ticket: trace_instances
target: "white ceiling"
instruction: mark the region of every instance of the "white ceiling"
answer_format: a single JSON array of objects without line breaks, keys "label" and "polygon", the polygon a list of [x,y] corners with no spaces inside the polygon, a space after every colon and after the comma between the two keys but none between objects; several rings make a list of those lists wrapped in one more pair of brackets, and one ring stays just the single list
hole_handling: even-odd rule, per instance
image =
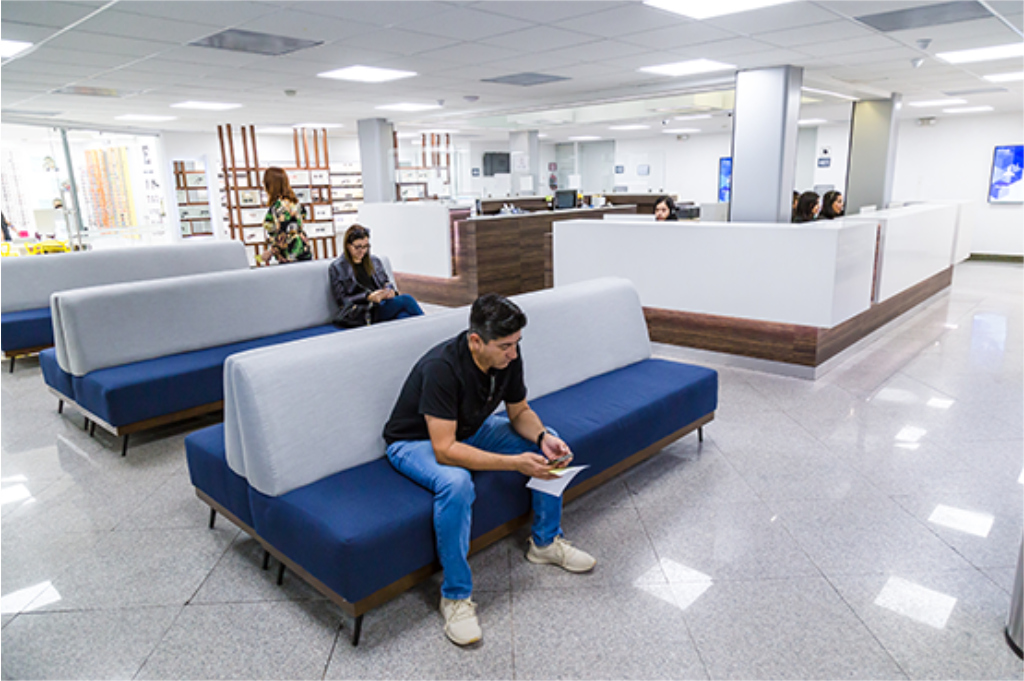
[{"label": "white ceiling", "polygon": [[[1002,87],[1004,92],[964,95],[969,105],[990,105],[998,112],[1020,112],[1024,106],[1024,85],[1019,81],[993,85],[983,75],[1022,70],[1021,58],[956,66],[935,59],[937,52],[1020,42],[1024,5],[1020,0],[983,2],[994,14],[969,21],[884,33],[854,19],[858,16],[944,3],[939,2],[834,0],[803,1],[701,21],[692,20],[630,0],[515,1],[489,0],[478,2],[141,0],[87,1],[2,0],[2,38],[37,43],[33,52],[2,62],[3,122],[59,122],[102,127],[127,127],[114,119],[121,114],[177,115],[174,122],[133,124],[150,130],[211,131],[220,123],[279,125],[314,122],[343,124],[330,135],[355,134],[357,120],[385,116],[407,131],[437,126],[479,136],[503,136],[508,129],[538,128],[552,139],[584,134],[625,137],[649,132],[607,132],[613,123],[646,123],[656,129],[667,116],[706,109],[719,114],[715,119],[687,121],[684,127],[718,131],[726,121],[732,73],[672,79],[638,72],[640,67],[698,58],[726,61],[742,69],[790,64],[804,67],[804,85],[862,98],[886,97],[898,91],[907,102],[946,98],[944,92]],[[319,46],[276,57],[191,46],[187,43],[229,28],[321,41]],[[419,76],[386,84],[362,84],[318,78],[317,73],[356,64],[411,70]],[[800,116],[835,121],[849,120],[848,101],[809,93]],[[528,71],[561,76],[569,80],[527,87],[481,81]],[[193,99],[240,103],[243,108],[221,113],[171,109],[170,104]],[[378,111],[375,106],[404,102],[436,103],[443,99],[443,109],[415,114]],[[54,92],[70,86],[118,90],[121,97],[71,95]],[[515,115],[557,108],[559,123],[537,124],[537,116]],[[944,115],[941,110],[903,108],[906,116]],[[716,90],[711,100],[677,95]],[[631,100],[636,104],[616,107],[586,106]],[[925,63],[914,69],[910,60],[921,57]],[[926,50],[917,45],[920,39],[932,40]]]}]

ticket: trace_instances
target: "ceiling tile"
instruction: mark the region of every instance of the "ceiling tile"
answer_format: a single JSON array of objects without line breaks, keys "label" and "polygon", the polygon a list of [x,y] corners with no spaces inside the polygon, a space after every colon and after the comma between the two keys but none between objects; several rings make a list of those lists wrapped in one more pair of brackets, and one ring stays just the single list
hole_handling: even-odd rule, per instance
[{"label": "ceiling tile", "polygon": [[833,21],[837,18],[835,14],[817,5],[825,3],[795,2],[708,19],[702,23],[719,29],[745,35],[754,35],[766,32],[785,30]]},{"label": "ceiling tile", "polygon": [[293,9],[279,11],[256,18],[237,25],[236,27],[245,30],[316,41],[335,42],[369,31],[370,27],[364,24],[302,11],[303,3],[299,2]]},{"label": "ceiling tile", "polygon": [[0,24],[0,30],[5,40],[14,40],[28,42],[37,43],[52,35],[57,29],[9,21],[5,18]]},{"label": "ceiling tile", "polygon": [[447,11],[442,11],[411,21],[404,17],[396,25],[427,34],[445,37],[462,41],[467,39],[482,40],[486,38],[527,28],[532,24],[520,20],[467,8],[454,8],[450,6]]},{"label": "ceiling tile", "polygon": [[636,44],[655,49],[687,49],[692,46],[736,37],[734,33],[694,22],[623,36],[619,39],[623,42]]},{"label": "ceiling tile", "polygon": [[879,37],[876,33],[853,22],[837,20],[807,27],[793,28],[780,31],[762,32],[756,34],[757,40],[781,47],[792,48],[810,44],[829,43],[835,41],[849,40],[859,38],[870,38]]},{"label": "ceiling tile", "polygon": [[405,23],[415,22],[452,9],[447,3],[422,1],[413,1],[377,0],[373,2],[346,2],[311,0],[304,0],[293,7],[302,11],[382,27],[390,27]]},{"label": "ceiling tile", "polygon": [[503,59],[507,59],[517,56],[518,52],[514,50],[476,42],[465,42],[454,44],[445,48],[423,52],[418,56],[450,62],[462,68],[468,68]]},{"label": "ceiling tile", "polygon": [[80,20],[96,10],[97,6],[92,3],[54,2],[44,2],[28,0],[4,0],[2,7],[4,20],[56,28],[62,28]]},{"label": "ceiling tile", "polygon": [[135,57],[129,57],[121,55],[78,51],[69,49],[61,49],[53,46],[52,42],[36,49],[30,56],[15,61],[14,63],[31,62],[39,61],[59,65],[66,65],[79,67],[84,66],[92,68],[94,72],[122,66],[135,60]]},{"label": "ceiling tile", "polygon": [[395,28],[375,30],[368,30],[344,40],[345,46],[350,47],[382,50],[395,54],[409,55],[448,47],[462,40],[437,36],[419,32]]},{"label": "ceiling tile", "polygon": [[[113,36],[162,42],[184,43],[201,38],[211,33],[211,27],[205,24],[180,21],[163,17],[149,17],[133,13],[109,9],[91,18],[78,28],[83,31],[93,35]],[[104,37],[93,37],[98,41],[107,39]]]},{"label": "ceiling tile", "polygon": [[648,31],[652,31],[672,26],[689,23],[689,20],[679,15],[650,7],[639,2],[633,2],[612,9],[585,16],[579,16],[572,19],[555,22],[556,26],[603,37],[616,38]]},{"label": "ceiling tile", "polygon": [[895,48],[903,48],[902,44],[882,35],[877,35],[864,38],[856,38],[848,40],[842,40],[798,46],[798,50],[812,56],[833,57],[838,57],[842,55],[881,50],[887,50]]},{"label": "ceiling tile", "polygon": [[532,52],[540,52],[569,47],[594,41],[593,36],[563,29],[544,26],[539,26],[487,38],[481,41],[487,44]]},{"label": "ceiling tile", "polygon": [[82,30],[75,30],[60,35],[47,42],[46,46],[85,53],[112,54],[138,58],[155,54],[174,47],[175,43],[171,41],[163,41],[152,39],[141,40],[114,36],[110,36],[88,33]]},{"label": "ceiling tile", "polygon": [[608,1],[566,0],[550,2],[545,2],[542,6],[519,0],[489,0],[475,6],[476,9],[512,17],[525,21],[542,24],[549,24],[587,16],[596,13],[627,6],[629,2],[615,1]]},{"label": "ceiling tile", "polygon": [[648,48],[642,46],[606,39],[591,39],[594,41],[544,53],[552,59],[560,59],[564,58],[570,61],[586,62],[607,61],[619,57],[634,55],[646,52]]},{"label": "ceiling tile", "polygon": [[231,27],[267,14],[278,12],[281,8],[277,3],[237,0],[229,2],[220,2],[208,0],[121,0],[116,6],[117,11],[130,13],[148,17],[177,20],[217,27]]}]

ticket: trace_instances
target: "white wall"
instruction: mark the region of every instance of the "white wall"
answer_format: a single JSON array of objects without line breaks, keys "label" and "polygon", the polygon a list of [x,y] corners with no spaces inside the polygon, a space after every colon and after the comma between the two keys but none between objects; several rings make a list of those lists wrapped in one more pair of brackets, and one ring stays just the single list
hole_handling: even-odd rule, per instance
[{"label": "white wall", "polygon": [[994,147],[998,145],[1021,144],[1024,140],[1024,122],[1019,114],[1002,115],[984,115],[959,118],[952,116],[940,118],[935,126],[918,126],[915,120],[903,121],[899,128],[893,195],[893,201],[962,199],[975,202],[975,214],[972,253],[1024,256],[1024,208],[1021,204],[993,205],[986,203]]},{"label": "white wall", "polygon": [[[691,134],[687,140],[678,140],[675,135],[662,134],[656,137],[622,140],[616,142],[616,164],[626,166],[625,176],[616,176],[627,181],[616,184],[626,184],[633,191],[656,193],[675,193],[680,200],[698,203],[717,203],[719,158],[731,156],[731,133],[717,134]],[[634,166],[642,160],[651,166],[650,175],[645,178],[636,176]]]},{"label": "white wall", "polygon": [[[832,125],[817,127],[816,154],[815,165],[824,148],[829,148],[830,167],[826,168],[815,167],[813,185],[832,185],[839,191],[845,193],[849,146],[850,126],[848,122],[840,125]],[[812,186],[805,189],[813,189]]]}]

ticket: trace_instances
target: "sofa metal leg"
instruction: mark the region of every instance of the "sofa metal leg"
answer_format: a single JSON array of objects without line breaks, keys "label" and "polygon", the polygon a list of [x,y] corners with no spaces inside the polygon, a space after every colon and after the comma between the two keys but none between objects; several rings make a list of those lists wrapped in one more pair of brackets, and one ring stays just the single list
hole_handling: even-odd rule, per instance
[{"label": "sofa metal leg", "polygon": [[91,422],[89,432],[90,437],[94,437],[95,433],[96,424],[95,422]]},{"label": "sofa metal leg", "polygon": [[63,412],[64,401],[62,399],[58,401],[58,414],[62,414]]},{"label": "sofa metal leg", "polygon": [[216,509],[212,508],[210,510],[209,525],[208,523],[209,529],[214,529],[215,525],[216,516],[217,514]]},{"label": "sofa metal leg", "polygon": [[10,360],[9,373],[13,373],[14,368],[16,359],[15,355],[10,358]]},{"label": "sofa metal leg", "polygon": [[83,426],[83,430],[88,430],[89,425],[91,420],[87,417],[84,418]]},{"label": "sofa metal leg", "polygon": [[125,457],[127,452],[129,440],[129,434],[125,434],[123,437],[122,446],[122,452],[120,456]]},{"label": "sofa metal leg", "polygon": [[265,572],[269,567],[270,555],[269,551],[264,550],[263,555],[262,568]]},{"label": "sofa metal leg", "polygon": [[282,562],[279,567],[277,579],[277,585],[282,586],[286,567]]},{"label": "sofa metal leg", "polygon": [[351,644],[354,646],[358,646],[363,620],[364,615],[360,615],[355,617],[353,625],[353,630],[351,638]]},{"label": "sofa metal leg", "polygon": [[704,440],[703,426],[699,427],[698,428],[698,439],[701,444]]}]

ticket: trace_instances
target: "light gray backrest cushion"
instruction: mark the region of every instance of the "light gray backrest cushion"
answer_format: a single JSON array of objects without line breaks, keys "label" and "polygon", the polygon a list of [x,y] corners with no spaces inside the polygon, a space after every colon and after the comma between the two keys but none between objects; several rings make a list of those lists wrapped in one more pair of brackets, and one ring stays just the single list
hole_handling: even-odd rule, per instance
[{"label": "light gray backrest cushion", "polygon": [[207,274],[72,290],[52,294],[51,308],[62,329],[55,336],[58,362],[65,358],[64,370],[78,376],[103,368],[227,344],[330,323],[338,309],[329,290],[328,260],[273,267]]},{"label": "light gray backrest cushion", "polygon": [[651,349],[647,328],[638,294],[630,281],[619,278],[604,278],[513,297],[527,315],[528,323],[522,334],[521,346],[528,397],[536,398],[650,357]]},{"label": "light gray backrest cushion", "polygon": [[435,345],[456,335],[468,326],[467,307],[441,313],[405,319],[231,355],[225,365],[225,444],[229,466],[263,494],[277,496],[348,468],[383,457],[386,447],[381,433],[407,377],[418,359]]},{"label": "light gray backrest cushion", "polygon": [[[386,453],[381,433],[412,366],[431,348],[468,327],[468,307],[232,355],[225,364],[225,438],[229,466],[265,495],[278,496],[338,472],[377,459]],[[529,395],[536,397],[649,357],[650,348],[638,298],[628,280],[602,280],[516,297],[529,319],[522,343]]]},{"label": "light gray backrest cushion", "polygon": [[249,267],[244,245],[237,241],[205,242],[124,248],[16,258],[4,258],[2,264],[2,289],[0,293],[0,311],[7,312],[48,307],[52,292],[117,283],[230,270],[245,269]]}]

